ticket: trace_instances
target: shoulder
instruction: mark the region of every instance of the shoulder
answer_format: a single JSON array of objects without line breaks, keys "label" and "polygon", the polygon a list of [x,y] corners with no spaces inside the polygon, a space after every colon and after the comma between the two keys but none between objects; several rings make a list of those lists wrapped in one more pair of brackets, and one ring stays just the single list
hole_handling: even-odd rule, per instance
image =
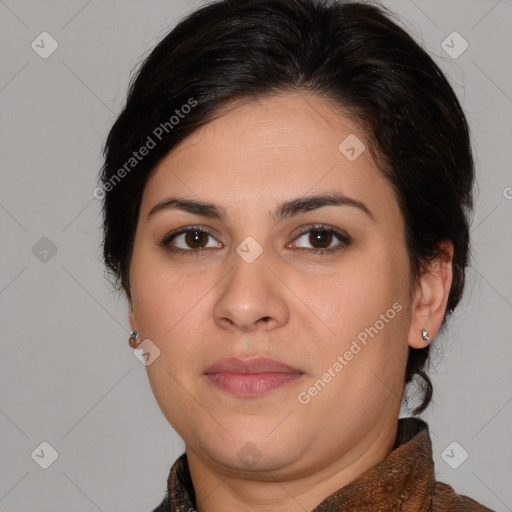
[{"label": "shoulder", "polygon": [[432,512],[496,512],[466,496],[456,493],[450,485],[440,482],[435,482],[435,484],[432,495]]}]

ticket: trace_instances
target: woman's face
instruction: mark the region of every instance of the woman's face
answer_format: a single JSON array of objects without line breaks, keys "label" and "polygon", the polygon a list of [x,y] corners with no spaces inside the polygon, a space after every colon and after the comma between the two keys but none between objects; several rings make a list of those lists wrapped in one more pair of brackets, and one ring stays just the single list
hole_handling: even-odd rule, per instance
[{"label": "woman's face", "polygon": [[[153,392],[164,415],[186,443],[188,451],[212,465],[233,470],[278,471],[282,476],[305,473],[347,454],[357,461],[387,428],[390,433],[399,415],[413,308],[409,294],[411,284],[402,217],[393,191],[372,160],[364,134],[328,100],[309,94],[288,94],[239,105],[189,136],[159,163],[144,190],[130,271],[131,297],[130,321],[161,353],[146,367]],[[223,358],[253,359],[260,357],[273,359],[296,370],[288,373],[263,371],[269,368],[237,368],[207,374],[208,368]],[[347,198],[347,202],[327,201],[323,196]],[[187,205],[167,202],[171,198],[188,201]],[[209,203],[209,208],[194,206],[194,202]],[[189,232],[171,235],[186,228]]]}]

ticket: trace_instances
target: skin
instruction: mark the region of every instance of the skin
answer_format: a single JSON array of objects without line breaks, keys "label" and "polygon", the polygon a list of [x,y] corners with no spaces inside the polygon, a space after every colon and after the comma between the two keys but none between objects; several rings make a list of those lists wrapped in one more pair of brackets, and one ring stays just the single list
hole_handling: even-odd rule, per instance
[{"label": "skin", "polygon": [[[413,287],[404,237],[404,224],[393,189],[372,160],[365,135],[337,105],[311,93],[284,93],[267,98],[230,105],[221,115],[185,139],[156,166],[144,190],[130,270],[130,326],[159,347],[160,355],[146,368],[152,389],[163,414],[185,442],[199,512],[311,510],[328,496],[383,460],[392,451],[403,390],[408,347],[426,347],[420,331],[425,327],[433,340],[442,323],[452,279],[452,244],[445,243],[445,253]],[[258,397],[238,397],[214,387],[204,375],[206,368],[223,357],[264,355],[304,371],[304,375],[296,381]],[[397,302],[403,307],[346,365],[307,405],[298,402],[298,394],[309,389],[351,345],[365,328],[372,326]],[[276,222],[272,217],[278,205],[291,199],[336,191],[362,202],[372,211],[375,220],[356,207],[332,205],[292,215]],[[226,221],[168,208],[148,218],[148,213],[159,202],[170,196],[212,202],[226,210]],[[183,227],[200,225],[214,234],[200,239],[177,237],[168,246],[192,251],[186,254],[173,254],[158,244],[166,235]],[[349,161],[337,146],[352,133],[368,147],[355,161]],[[345,245],[335,236],[316,242],[314,227],[321,223],[349,234],[352,243]],[[250,235],[261,245],[262,253],[249,264],[235,250]],[[236,454],[250,441],[260,459],[250,467]],[[325,247],[342,249],[321,255],[311,252]]]}]

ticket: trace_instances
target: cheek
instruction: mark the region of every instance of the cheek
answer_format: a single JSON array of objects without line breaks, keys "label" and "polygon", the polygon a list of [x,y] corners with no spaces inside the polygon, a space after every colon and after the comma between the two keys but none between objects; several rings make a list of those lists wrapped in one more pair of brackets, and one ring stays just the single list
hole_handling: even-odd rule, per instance
[{"label": "cheek", "polygon": [[383,404],[394,404],[398,407],[402,395],[401,389],[407,354],[407,345],[405,337],[407,323],[406,305],[392,285],[383,279],[379,282],[374,278],[363,279],[359,277],[344,281],[347,286],[331,285],[312,298],[317,308],[324,311],[323,321],[334,333],[323,336],[310,332],[310,338],[317,341],[311,354],[315,370],[301,394],[303,400],[311,400],[311,416],[323,416],[326,408],[330,410],[334,407],[332,414],[337,416],[365,414],[370,416],[382,410]]},{"label": "cheek", "polygon": [[[368,386],[376,377],[371,375],[371,369],[386,382],[405,364],[404,359],[407,353],[406,337],[408,326],[407,308],[408,290],[407,272],[403,275],[405,267],[400,255],[381,252],[378,258],[375,254],[368,258],[364,256],[330,279],[323,279],[321,286],[309,286],[300,292],[308,298],[307,304],[311,310],[318,313],[314,323],[309,324],[310,337],[323,349],[316,351],[318,369],[326,372],[337,360],[338,356],[342,356],[345,377],[337,380],[354,379],[353,386]],[[310,332],[313,325],[314,332]]]},{"label": "cheek", "polygon": [[136,242],[130,269],[130,277],[133,307],[140,332],[160,345],[167,344],[176,330],[194,314],[194,304],[199,305],[200,297],[205,295],[208,285],[202,280],[188,277],[182,273],[161,253]]},{"label": "cheek", "polygon": [[160,400],[158,390],[171,391],[176,400],[180,393],[180,384],[188,387],[195,377],[200,374],[206,363],[204,359],[207,355],[204,350],[205,336],[204,327],[211,324],[211,299],[208,294],[213,284],[204,276],[189,276],[185,275],[153,255],[134,252],[131,269],[132,300],[138,328],[144,338],[152,341],[160,351],[160,355],[147,369],[153,390],[158,401],[167,400],[164,395]]},{"label": "cheek", "polygon": [[397,301],[402,302],[404,281],[399,278],[396,271],[396,266],[383,260],[381,254],[381,262],[374,258],[371,264],[366,265],[363,258],[359,258],[359,262],[341,270],[334,275],[322,279],[320,283],[312,284],[302,291],[302,295],[307,297],[312,310],[320,312],[320,316],[326,325],[330,327],[337,334],[345,337],[353,336],[379,319],[380,315],[386,312]]},{"label": "cheek", "polygon": [[[204,351],[200,345],[204,337],[200,331],[205,324],[206,300],[202,301],[210,287],[201,281],[193,283],[190,278],[164,267],[152,264],[149,258],[134,253],[131,270],[132,299],[139,330],[145,339],[151,340],[161,351],[158,356],[146,369],[150,385],[156,400],[162,412],[167,419],[181,435],[186,435],[187,424],[182,424],[183,419],[199,415],[195,408],[195,401],[190,399],[190,390],[194,389],[195,380],[206,364],[203,359]],[[145,265],[139,265],[143,260]]]}]

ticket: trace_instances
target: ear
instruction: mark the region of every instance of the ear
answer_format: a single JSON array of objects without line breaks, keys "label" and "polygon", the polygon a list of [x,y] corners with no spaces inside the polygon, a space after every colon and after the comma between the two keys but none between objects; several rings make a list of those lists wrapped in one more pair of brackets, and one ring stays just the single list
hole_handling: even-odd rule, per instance
[{"label": "ear", "polygon": [[440,255],[429,268],[422,271],[419,284],[416,288],[412,308],[412,315],[408,341],[409,346],[417,349],[426,347],[430,343],[422,338],[422,329],[427,330],[431,341],[435,338],[440,328],[445,312],[452,281],[452,264],[454,248],[452,241],[442,241],[440,245]]},{"label": "ear", "polygon": [[129,323],[132,331],[133,330],[138,331],[137,322],[134,311],[133,310],[133,305],[131,299],[129,301],[129,314],[128,312]]}]

